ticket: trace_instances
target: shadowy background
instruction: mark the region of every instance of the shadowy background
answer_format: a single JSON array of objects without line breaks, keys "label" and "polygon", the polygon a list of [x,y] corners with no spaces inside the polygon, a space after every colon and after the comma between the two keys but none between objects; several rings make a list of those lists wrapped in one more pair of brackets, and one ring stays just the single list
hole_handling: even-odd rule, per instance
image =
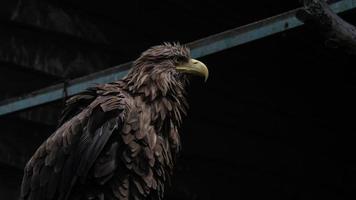
[{"label": "shadowy background", "polygon": [[[201,58],[209,67],[210,77],[206,85],[199,79],[193,80],[189,90],[190,111],[182,129],[183,151],[178,162],[172,185],[166,199],[176,200],[255,199],[347,199],[355,196],[356,183],[355,132],[355,104],[356,74],[355,59],[336,50],[325,48],[323,40],[319,35],[304,27],[295,29]],[[0,100],[21,95],[47,86],[117,65],[136,58],[144,50],[153,45],[168,41],[190,42],[212,34],[269,17],[299,7],[298,1],[220,1],[216,0],[194,1],[183,0],[143,1],[34,0],[2,0],[0,6]],[[6,116],[0,118],[0,198],[6,200],[17,199],[24,165],[37,148],[55,129],[59,113],[64,103],[60,101]],[[349,22],[356,24],[356,10],[341,14]]]}]

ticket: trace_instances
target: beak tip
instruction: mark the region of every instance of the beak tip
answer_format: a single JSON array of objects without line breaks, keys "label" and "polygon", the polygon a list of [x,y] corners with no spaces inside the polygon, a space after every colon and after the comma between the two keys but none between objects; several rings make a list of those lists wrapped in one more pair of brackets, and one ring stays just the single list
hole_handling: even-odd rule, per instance
[{"label": "beak tip", "polygon": [[187,73],[200,76],[204,78],[204,82],[207,82],[209,76],[209,72],[208,69],[205,64],[197,60],[193,59],[191,59],[189,63],[179,66],[176,67],[176,68],[179,72],[186,73]]},{"label": "beak tip", "polygon": [[209,77],[209,73],[208,68],[204,65],[206,70],[204,78],[205,83],[206,83]]}]

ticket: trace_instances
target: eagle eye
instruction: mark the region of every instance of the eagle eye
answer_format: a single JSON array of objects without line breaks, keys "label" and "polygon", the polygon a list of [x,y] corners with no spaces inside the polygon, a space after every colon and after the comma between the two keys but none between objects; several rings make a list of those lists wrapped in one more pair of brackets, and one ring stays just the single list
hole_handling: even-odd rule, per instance
[{"label": "eagle eye", "polygon": [[174,59],[174,60],[176,64],[180,64],[183,63],[188,62],[188,59],[186,57],[182,56],[176,56]]}]

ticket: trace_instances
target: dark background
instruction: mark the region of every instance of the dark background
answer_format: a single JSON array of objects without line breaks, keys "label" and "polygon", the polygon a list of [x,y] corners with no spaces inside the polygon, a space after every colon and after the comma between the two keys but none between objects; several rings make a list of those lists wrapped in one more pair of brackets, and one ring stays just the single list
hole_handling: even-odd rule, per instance
[{"label": "dark background", "polygon": [[[198,79],[192,81],[189,92],[190,111],[182,129],[183,151],[178,162],[172,188],[168,191],[167,199],[267,199],[350,199],[356,197],[356,166],[354,134],[356,74],[355,57],[344,54],[342,50],[326,48],[322,37],[310,28],[301,27],[201,58],[209,67],[210,77],[206,85]],[[190,42],[212,34],[269,17],[299,7],[298,1],[245,1],[241,2],[209,0],[203,1],[185,1],[179,0],[153,1],[23,0],[6,0],[0,2],[0,99],[22,95],[37,89],[117,65],[135,58],[149,46],[168,41]],[[35,150],[55,128],[59,112],[64,104],[60,101],[0,118],[0,199],[17,199],[23,166]],[[341,14],[343,18],[356,25],[355,10]]]}]

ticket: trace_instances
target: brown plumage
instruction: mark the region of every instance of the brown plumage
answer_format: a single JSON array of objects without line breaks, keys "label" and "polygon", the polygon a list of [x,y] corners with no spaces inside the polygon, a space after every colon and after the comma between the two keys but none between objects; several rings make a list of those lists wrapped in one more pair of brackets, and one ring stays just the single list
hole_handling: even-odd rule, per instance
[{"label": "brown plumage", "polygon": [[106,199],[119,200],[161,199],[173,169],[176,154],[180,148],[180,142],[178,130],[183,117],[186,113],[187,105],[184,88],[187,82],[187,73],[191,74],[207,76],[207,69],[202,63],[190,58],[189,49],[178,44],[166,44],[153,47],[144,52],[134,63],[132,70],[126,77],[119,81],[93,87],[69,99],[60,121],[60,126],[37,150],[25,167],[20,200],[73,200]]}]

